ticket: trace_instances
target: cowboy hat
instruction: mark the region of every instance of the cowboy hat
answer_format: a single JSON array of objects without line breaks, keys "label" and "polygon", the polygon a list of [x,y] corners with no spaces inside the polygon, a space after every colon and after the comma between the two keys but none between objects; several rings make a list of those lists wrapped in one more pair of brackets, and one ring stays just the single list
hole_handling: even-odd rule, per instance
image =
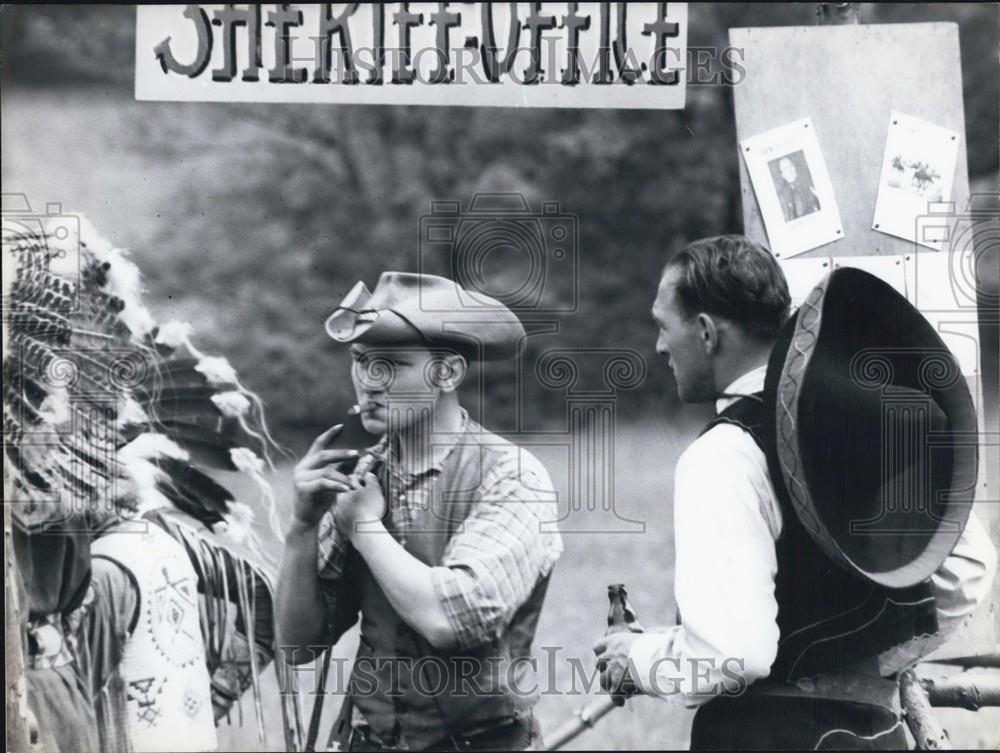
[{"label": "cowboy hat", "polygon": [[902,588],[924,581],[937,569],[955,546],[970,513],[978,471],[977,420],[969,388],[952,354],[928,321],[899,293],[877,277],[858,269],[843,268],[832,271],[813,289],[795,315],[785,324],[769,359],[764,394],[764,441],[770,475],[777,494],[792,506],[805,528],[825,553],[843,567],[888,588]]},{"label": "cowboy hat", "polygon": [[325,327],[330,337],[341,343],[354,342],[394,346],[410,344],[453,348],[472,359],[493,360],[511,358],[518,354],[525,338],[525,332],[518,318],[506,305],[491,297],[464,289],[452,280],[433,275],[388,271],[382,273],[374,291],[370,292],[362,281],[356,284],[326,320]]}]

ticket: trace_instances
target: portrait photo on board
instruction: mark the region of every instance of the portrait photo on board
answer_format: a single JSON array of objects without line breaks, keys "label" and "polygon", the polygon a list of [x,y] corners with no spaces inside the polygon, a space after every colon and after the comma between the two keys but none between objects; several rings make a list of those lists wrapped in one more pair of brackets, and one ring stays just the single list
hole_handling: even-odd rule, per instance
[{"label": "portrait photo on board", "polygon": [[792,221],[821,210],[821,204],[813,182],[811,174],[802,149],[771,160],[768,165],[785,222]]}]

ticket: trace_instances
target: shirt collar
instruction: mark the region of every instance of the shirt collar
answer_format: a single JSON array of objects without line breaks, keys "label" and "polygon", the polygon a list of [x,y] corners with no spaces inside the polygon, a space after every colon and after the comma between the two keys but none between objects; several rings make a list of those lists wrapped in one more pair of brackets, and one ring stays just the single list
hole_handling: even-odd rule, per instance
[{"label": "shirt collar", "polygon": [[469,428],[469,417],[465,408],[460,407],[461,423],[458,433],[454,433],[450,446],[437,460],[412,471],[404,472],[399,466],[397,458],[398,453],[394,442],[390,442],[386,462],[391,471],[399,477],[414,478],[433,472],[439,472],[443,469],[444,465],[456,447],[464,437]]},{"label": "shirt collar", "polygon": [[720,413],[737,401],[739,397],[752,395],[763,390],[767,368],[766,364],[745,373],[732,382],[723,392],[723,396],[716,399],[716,412]]}]

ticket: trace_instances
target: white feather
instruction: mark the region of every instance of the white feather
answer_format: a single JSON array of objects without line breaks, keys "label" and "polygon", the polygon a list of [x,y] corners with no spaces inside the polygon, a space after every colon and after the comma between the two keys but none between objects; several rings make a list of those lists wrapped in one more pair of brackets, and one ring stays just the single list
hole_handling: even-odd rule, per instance
[{"label": "white feather", "polygon": [[72,413],[68,391],[63,387],[52,387],[39,408],[39,416],[44,423],[54,426],[60,426],[69,423]]},{"label": "white feather", "polygon": [[189,343],[189,337],[192,330],[192,326],[189,322],[176,320],[171,320],[163,324],[159,328],[155,342],[171,348],[176,348]]},{"label": "white feather", "polygon": [[125,462],[132,458],[137,458],[143,460],[148,460],[159,457],[168,457],[176,460],[185,461],[189,460],[189,454],[167,437],[161,434],[146,432],[137,437],[118,451],[118,458]]},{"label": "white feather", "polygon": [[156,458],[166,457],[181,461],[188,461],[189,454],[164,435],[148,432],[140,435],[119,450],[117,457],[133,480],[136,487],[137,507],[137,514],[140,515],[150,510],[173,506],[169,499],[159,491],[157,483],[167,478],[166,474],[150,461]]},{"label": "white feather", "polygon": [[132,455],[122,460],[122,464],[134,483],[137,502],[136,515],[141,515],[150,510],[173,507],[170,501],[159,489],[157,483],[166,479],[167,475],[151,462],[137,455]]},{"label": "white feather", "polygon": [[194,368],[205,376],[211,385],[235,384],[239,382],[235,370],[225,357],[213,356],[204,356]]},{"label": "white feather", "polygon": [[253,475],[262,473],[264,469],[264,464],[261,458],[256,455],[252,450],[242,447],[230,449],[231,459],[238,470]]},{"label": "white feather", "polygon": [[233,502],[230,506],[230,511],[233,518],[237,521],[248,526],[252,524],[255,518],[254,510],[249,506],[242,502]]},{"label": "white feather", "polygon": [[104,237],[99,234],[94,226],[87,217],[79,213],[75,213],[72,215],[77,218],[79,225],[79,239],[99,261],[110,261],[110,256],[117,251]]},{"label": "white feather", "polygon": [[143,409],[137,401],[128,394],[119,402],[116,425],[120,428],[131,425],[145,424],[149,421]]},{"label": "white feather", "polygon": [[277,513],[277,502],[272,488],[263,475],[264,461],[248,448],[240,447],[229,450],[231,458],[236,467],[252,479],[257,486],[260,493],[260,500],[268,512],[268,521],[272,531],[280,540],[284,538],[283,527]]},{"label": "white feather", "polygon": [[50,271],[74,282],[80,277],[80,246],[86,247],[98,261],[108,263],[107,281],[103,289],[122,300],[125,305],[119,316],[132,333],[133,340],[140,341],[154,326],[154,319],[141,301],[143,290],[140,273],[137,266],[128,258],[126,250],[116,248],[98,233],[91,222],[80,213],[51,217],[43,225],[49,250],[52,254],[49,264]]},{"label": "white feather", "polygon": [[241,544],[248,542],[252,536],[252,526],[254,515],[252,508],[242,502],[235,502],[230,505],[230,510],[227,520],[216,525],[216,532],[229,537],[234,541]]},{"label": "white feather", "polygon": [[103,260],[110,265],[107,271],[107,282],[104,289],[124,302],[124,307],[118,317],[130,328],[133,340],[140,341],[156,326],[152,316],[142,302],[143,288],[139,269],[127,256],[123,249],[113,249],[109,248]]},{"label": "white feather", "polygon": [[227,391],[210,396],[212,401],[217,406],[224,416],[235,418],[243,417],[250,409],[250,400],[240,393],[235,391]]}]

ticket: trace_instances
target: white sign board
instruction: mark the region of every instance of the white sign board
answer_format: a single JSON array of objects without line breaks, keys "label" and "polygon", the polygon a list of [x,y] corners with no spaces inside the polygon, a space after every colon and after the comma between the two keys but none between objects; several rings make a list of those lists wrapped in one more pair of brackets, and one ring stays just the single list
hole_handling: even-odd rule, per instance
[{"label": "white sign board", "polygon": [[137,6],[135,95],[138,100],[192,101],[457,105],[479,106],[680,109],[685,106],[688,10],[686,3],[450,3],[441,3]]}]

